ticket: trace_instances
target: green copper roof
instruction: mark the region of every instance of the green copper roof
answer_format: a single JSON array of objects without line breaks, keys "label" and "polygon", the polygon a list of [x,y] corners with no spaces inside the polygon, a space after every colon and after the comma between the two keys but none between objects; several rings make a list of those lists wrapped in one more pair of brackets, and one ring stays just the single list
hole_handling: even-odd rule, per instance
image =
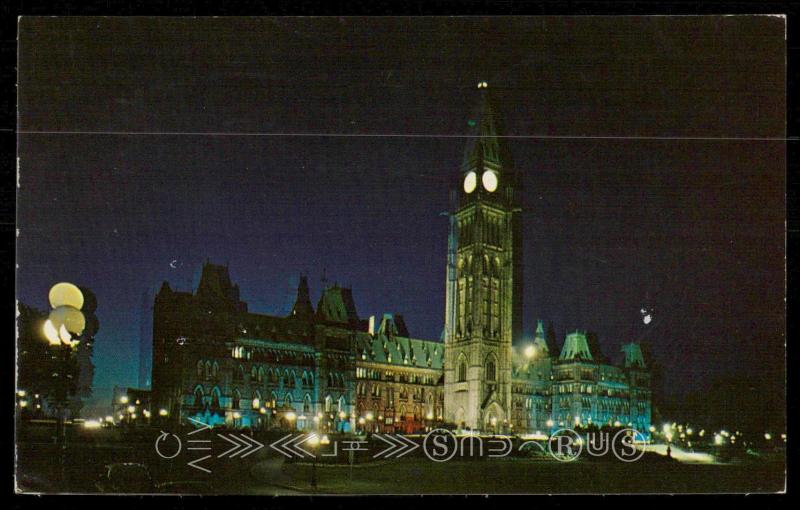
[{"label": "green copper roof", "polygon": [[428,368],[440,370],[443,368],[444,352],[444,345],[438,342],[398,336],[388,336],[380,333],[373,336],[367,335],[359,335],[357,339],[357,359],[361,360],[398,366],[406,366],[420,368]]},{"label": "green copper roof", "polygon": [[574,360],[572,359],[589,360],[593,360],[585,334],[577,331],[567,335],[562,350],[558,359]]},{"label": "green copper roof", "polygon": [[622,345],[621,350],[625,354],[624,365],[627,368],[636,367],[641,368],[645,368],[644,358],[639,344],[635,343],[630,343]]}]

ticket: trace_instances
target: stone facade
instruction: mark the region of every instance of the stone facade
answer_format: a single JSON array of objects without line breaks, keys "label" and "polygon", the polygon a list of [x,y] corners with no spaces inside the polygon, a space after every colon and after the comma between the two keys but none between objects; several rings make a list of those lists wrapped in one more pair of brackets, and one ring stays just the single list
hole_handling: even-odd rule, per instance
[{"label": "stone facade", "polygon": [[325,287],[316,308],[312,305],[306,278],[301,278],[294,307],[287,317],[251,313],[239,298],[239,288],[230,281],[227,267],[206,263],[196,292],[176,292],[165,281],[156,297],[153,315],[153,405],[162,419],[183,423],[189,418],[213,424],[260,429],[283,428],[331,431],[416,432],[443,425],[489,432],[540,432],[578,425],[630,425],[645,433],[650,424],[650,379],[638,344],[623,345],[624,361],[619,367],[609,363],[582,331],[567,334],[560,353],[546,341],[541,321],[532,343],[521,337],[522,264],[519,193],[519,178],[501,141],[501,126],[484,86],[459,174],[459,191],[454,191],[447,259],[444,342],[411,338],[402,316],[386,314],[379,320],[359,318],[350,288]]}]

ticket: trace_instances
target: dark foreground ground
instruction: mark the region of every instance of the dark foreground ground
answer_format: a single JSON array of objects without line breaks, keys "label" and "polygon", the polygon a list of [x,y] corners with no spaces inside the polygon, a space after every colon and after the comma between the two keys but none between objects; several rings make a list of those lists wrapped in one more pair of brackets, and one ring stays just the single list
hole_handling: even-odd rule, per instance
[{"label": "dark foreground ground", "polygon": [[[517,459],[494,459],[481,462],[464,461],[439,464],[424,459],[414,458],[389,462],[376,466],[357,466],[351,469],[346,467],[317,467],[318,493],[346,494],[503,494],[616,493],[741,493],[776,492],[784,490],[783,463],[771,462],[760,464],[736,465],[643,464],[615,462],[577,462],[566,463]],[[253,471],[254,478],[266,484],[270,480],[283,484],[279,489],[293,489],[300,494],[310,492],[311,466],[305,465],[284,466],[281,478],[257,465]],[[250,485],[245,492],[252,494],[275,494],[275,489],[256,483]]]},{"label": "dark foreground ground", "polygon": [[161,458],[155,452],[152,441],[107,441],[100,438],[92,441],[74,440],[65,453],[63,470],[59,451],[51,443],[32,441],[18,444],[16,479],[18,492],[69,493],[97,493],[101,490],[96,483],[106,464],[118,462],[135,462],[146,466],[155,481],[171,487],[158,492],[221,494],[523,494],[596,493],[742,493],[779,492],[785,489],[785,473],[783,455],[770,455],[729,464],[685,464],[652,453],[638,462],[626,463],[615,460],[579,460],[572,462],[559,462],[550,458],[501,458],[477,460],[455,460],[438,463],[421,456],[367,462],[353,466],[317,464],[317,490],[311,487],[313,465],[305,462],[293,463],[267,447],[245,458],[218,458],[216,452],[200,464],[212,472],[206,473],[189,466],[188,462],[204,456],[205,452],[184,452],[172,459]]}]

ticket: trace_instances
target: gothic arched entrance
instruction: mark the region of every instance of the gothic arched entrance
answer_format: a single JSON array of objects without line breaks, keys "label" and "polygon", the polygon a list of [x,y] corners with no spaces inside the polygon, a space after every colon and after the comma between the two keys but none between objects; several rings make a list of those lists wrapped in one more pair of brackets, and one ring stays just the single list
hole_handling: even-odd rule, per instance
[{"label": "gothic arched entrance", "polygon": [[492,402],[486,409],[484,413],[484,417],[483,430],[493,433],[498,433],[502,430],[505,417],[505,413],[498,403]]}]

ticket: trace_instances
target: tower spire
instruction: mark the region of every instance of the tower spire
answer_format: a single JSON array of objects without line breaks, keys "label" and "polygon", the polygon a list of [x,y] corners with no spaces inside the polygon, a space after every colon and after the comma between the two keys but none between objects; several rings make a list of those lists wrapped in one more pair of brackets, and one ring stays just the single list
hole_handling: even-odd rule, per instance
[{"label": "tower spire", "polygon": [[488,162],[499,170],[504,166],[504,156],[498,136],[500,131],[499,122],[492,104],[492,98],[486,81],[478,82],[478,87],[480,98],[476,109],[467,121],[469,129],[469,138],[465,148],[463,163],[464,171],[483,167],[483,162]]},{"label": "tower spire", "polygon": [[291,316],[303,319],[308,319],[313,317],[314,311],[310,299],[310,294],[306,275],[301,275],[300,278],[297,290],[297,295],[296,300],[291,312]]}]

